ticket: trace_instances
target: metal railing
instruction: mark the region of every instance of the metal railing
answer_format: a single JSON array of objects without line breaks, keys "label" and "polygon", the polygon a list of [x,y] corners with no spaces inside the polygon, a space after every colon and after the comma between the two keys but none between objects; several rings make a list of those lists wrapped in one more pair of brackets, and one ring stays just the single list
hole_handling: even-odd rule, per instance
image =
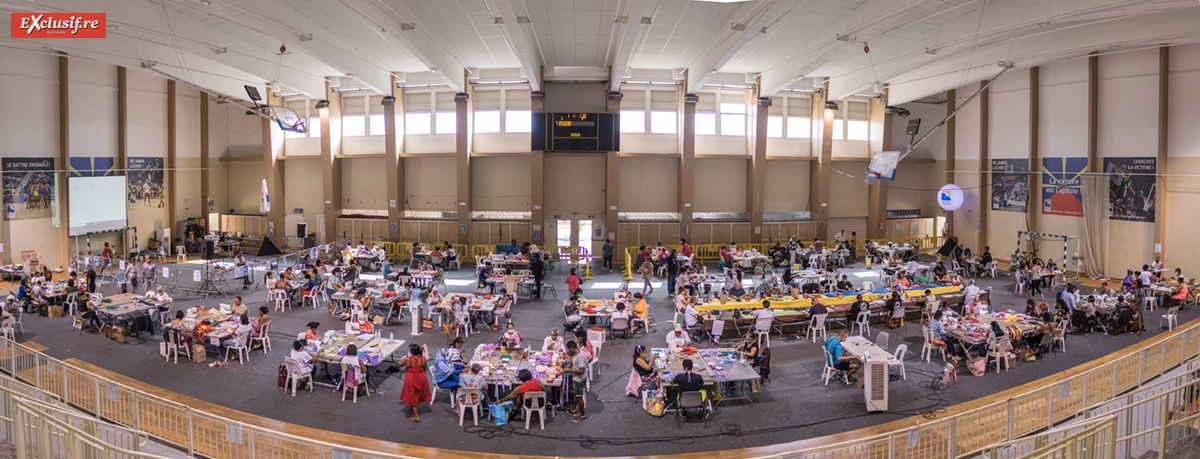
[{"label": "metal railing", "polygon": [[[914,422],[912,427],[843,442],[781,453],[772,457],[808,459],[862,457],[881,458],[937,458],[970,456],[993,444],[1013,441],[1033,433],[1054,427],[1067,420],[1086,417],[1098,406],[1109,402],[1180,365],[1200,354],[1200,319],[1170,332],[1156,337],[1129,350],[1127,355],[1006,399],[927,422]],[[1132,426],[1120,425],[1126,434],[1117,440],[1128,442],[1145,435],[1157,435],[1160,444],[1170,446],[1179,442],[1167,436],[1167,429],[1149,425],[1142,415]],[[1181,399],[1180,390],[1165,390],[1160,394],[1128,405],[1135,408],[1120,408],[1123,412],[1142,406],[1149,400],[1159,400],[1164,418],[1160,424],[1172,426],[1186,422],[1178,419],[1168,424],[1165,417],[1169,407],[1164,403]],[[1200,412],[1200,379],[1180,386],[1194,390],[1197,403],[1184,419],[1192,423]],[[1117,447],[1132,449],[1133,442]]]},{"label": "metal railing", "polygon": [[1113,459],[1118,448],[1115,445],[1118,428],[1117,416],[1106,416],[1059,428],[1018,440],[991,445],[981,452],[980,457],[988,459],[1048,458],[1072,458]]},{"label": "metal railing", "polygon": [[57,400],[94,417],[128,428],[185,452],[190,456],[200,456],[218,459],[231,458],[390,458],[405,458],[412,457],[364,450],[285,433],[233,420],[144,392],[61,361],[6,338],[0,338],[0,371],[43,392],[47,398]]}]

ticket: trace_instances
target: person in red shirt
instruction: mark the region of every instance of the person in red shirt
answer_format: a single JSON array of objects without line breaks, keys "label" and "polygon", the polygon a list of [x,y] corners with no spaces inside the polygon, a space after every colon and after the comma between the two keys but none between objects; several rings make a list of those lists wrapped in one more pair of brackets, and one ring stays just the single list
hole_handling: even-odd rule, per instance
[{"label": "person in red shirt", "polygon": [[113,252],[110,247],[108,242],[105,242],[102,252],[102,270],[107,268],[110,266],[113,256]]},{"label": "person in red shirt", "polygon": [[577,274],[577,268],[572,267],[569,274],[566,278],[566,283],[568,284],[568,288],[570,292],[575,292],[579,287],[582,281]]},{"label": "person in red shirt", "polygon": [[681,247],[680,252],[683,256],[687,257],[691,257],[693,253],[689,245],[685,239],[680,239]]},{"label": "person in red shirt", "polygon": [[531,392],[540,392],[545,390],[541,383],[532,377],[532,373],[527,369],[522,369],[518,374],[518,380],[522,382],[519,386],[497,402],[502,403],[511,400],[517,400],[526,393]]}]

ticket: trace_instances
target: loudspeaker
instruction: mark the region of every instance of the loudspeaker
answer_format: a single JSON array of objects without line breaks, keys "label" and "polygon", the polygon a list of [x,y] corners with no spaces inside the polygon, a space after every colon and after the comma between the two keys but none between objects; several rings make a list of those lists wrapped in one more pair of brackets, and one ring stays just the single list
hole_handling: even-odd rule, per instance
[{"label": "loudspeaker", "polygon": [[203,251],[202,254],[202,258],[209,260],[215,258],[215,243],[210,240],[205,240],[202,246]]},{"label": "loudspeaker", "polygon": [[297,232],[296,236],[301,239],[305,238],[308,234],[307,228],[308,224],[306,223],[297,223]]}]

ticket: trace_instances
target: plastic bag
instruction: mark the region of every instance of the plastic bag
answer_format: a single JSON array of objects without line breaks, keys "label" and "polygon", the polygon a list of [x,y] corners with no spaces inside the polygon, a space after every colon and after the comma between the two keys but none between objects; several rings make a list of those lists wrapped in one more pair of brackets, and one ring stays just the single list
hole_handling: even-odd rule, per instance
[{"label": "plastic bag", "polygon": [[508,411],[504,405],[499,405],[493,404],[489,406],[490,414],[496,426],[507,425]]}]

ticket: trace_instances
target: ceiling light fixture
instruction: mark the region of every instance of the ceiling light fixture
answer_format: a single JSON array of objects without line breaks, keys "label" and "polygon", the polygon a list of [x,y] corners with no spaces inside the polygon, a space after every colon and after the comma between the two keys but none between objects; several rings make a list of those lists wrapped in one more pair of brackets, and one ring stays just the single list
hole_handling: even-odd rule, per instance
[{"label": "ceiling light fixture", "polygon": [[381,105],[387,106],[394,105],[397,99],[393,96],[386,96],[382,98]]},{"label": "ceiling light fixture", "polygon": [[212,4],[211,1],[207,0],[201,0],[201,2],[200,3],[205,6],[209,6]]},{"label": "ceiling light fixture", "polygon": [[316,109],[324,109],[328,107],[330,103],[328,100],[318,100],[315,106]]},{"label": "ceiling light fixture", "polygon": [[827,101],[825,104],[825,109],[830,110],[835,110],[835,111],[839,109],[837,102],[833,101]]}]

